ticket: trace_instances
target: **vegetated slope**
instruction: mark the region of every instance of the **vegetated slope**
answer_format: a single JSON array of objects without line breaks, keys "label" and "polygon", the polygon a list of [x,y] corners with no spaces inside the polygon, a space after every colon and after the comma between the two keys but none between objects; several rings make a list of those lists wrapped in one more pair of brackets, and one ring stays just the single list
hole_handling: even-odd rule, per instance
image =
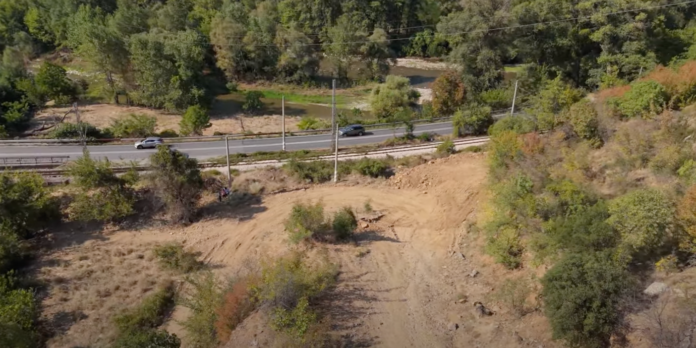
[{"label": "vegetated slope", "polygon": [[[265,196],[257,203],[230,209],[191,226],[179,228],[148,228],[110,233],[92,240],[85,232],[74,231],[75,245],[43,257],[42,279],[65,275],[66,282],[49,282],[49,297],[44,302],[44,318],[56,318],[57,313],[81,313],[85,314],[68,323],[56,339],[49,342],[49,347],[63,347],[107,341],[97,339],[101,335],[108,336],[109,316],[139,302],[125,293],[150,293],[147,286],[127,287],[129,281],[144,278],[151,282],[164,281],[179,275],[151,270],[151,246],[176,241],[194,251],[198,251],[219,277],[229,277],[255,270],[259,264],[285,254],[291,248],[283,224],[294,202],[313,202],[321,199],[329,212],[349,205],[360,213],[368,200],[374,210],[385,214],[380,221],[361,226],[356,236],[357,244],[331,245],[324,251],[341,269],[337,287],[323,305],[330,318],[329,328],[345,342],[386,347],[521,347],[534,342],[552,347],[547,321],[538,311],[518,319],[491,297],[504,279],[521,274],[507,271],[481,252],[482,244],[478,234],[470,230],[485,196],[482,189],[486,180],[484,154],[466,154],[438,160],[410,169],[402,169],[391,179],[366,185],[325,185],[303,190]],[[233,333],[228,346],[267,346],[272,330],[263,319],[254,314]],[[185,318],[188,312],[184,307],[177,307],[165,329],[183,338],[183,348],[187,346],[184,332],[175,321]],[[492,316],[478,317],[472,304],[479,300],[496,313]],[[124,284],[110,294],[100,289]],[[123,252],[123,262],[113,259],[119,250]],[[100,299],[98,307],[94,301],[80,301],[84,299]],[[71,291],[59,293],[65,284]],[[75,275],[85,273],[78,283]],[[468,277],[475,269],[479,273],[474,277]]]}]

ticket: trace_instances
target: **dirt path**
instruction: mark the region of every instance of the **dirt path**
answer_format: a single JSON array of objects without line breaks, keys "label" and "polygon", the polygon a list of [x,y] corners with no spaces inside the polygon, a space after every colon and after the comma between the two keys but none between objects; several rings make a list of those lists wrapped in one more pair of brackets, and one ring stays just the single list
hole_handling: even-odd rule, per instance
[{"label": "dirt path", "polygon": [[[41,277],[49,282],[49,295],[44,301],[44,318],[54,318],[62,312],[84,313],[85,317],[67,325],[58,338],[49,342],[48,347],[67,347],[92,343],[96,336],[103,343],[110,316],[136,303],[155,288],[155,282],[173,275],[156,273],[150,251],[153,245],[170,241],[182,242],[185,246],[199,252],[220,277],[231,277],[257,267],[262,260],[272,260],[290,250],[283,224],[294,203],[322,201],[329,213],[348,205],[360,212],[368,200],[374,209],[384,213],[382,220],[362,227],[356,235],[356,244],[327,245],[329,258],[339,264],[341,271],[337,288],[326,305],[332,324],[332,331],[357,346],[396,347],[552,347],[548,325],[542,314],[537,311],[518,320],[490,298],[491,294],[503,279],[521,274],[504,270],[482,252],[482,236],[467,229],[475,219],[485,198],[486,167],[484,154],[464,154],[399,171],[394,177],[366,185],[324,185],[304,190],[266,196],[257,201],[238,208],[219,206],[207,207],[204,220],[185,228],[154,227],[113,233],[85,242],[78,242],[45,257]],[[270,330],[261,319],[239,327],[228,347],[264,347],[263,338]],[[186,309],[177,308],[165,329],[180,336],[186,335],[176,321],[186,317]],[[482,318],[475,316],[472,304],[480,300],[495,312],[494,316]],[[100,255],[115,255],[127,261],[113,262],[104,270]],[[122,287],[134,273],[143,280],[140,288]],[[106,286],[112,290],[99,296],[91,293]],[[474,270],[479,274],[475,277],[467,276]],[[116,250],[127,250],[122,257]],[[85,267],[97,271],[85,273]]]}]

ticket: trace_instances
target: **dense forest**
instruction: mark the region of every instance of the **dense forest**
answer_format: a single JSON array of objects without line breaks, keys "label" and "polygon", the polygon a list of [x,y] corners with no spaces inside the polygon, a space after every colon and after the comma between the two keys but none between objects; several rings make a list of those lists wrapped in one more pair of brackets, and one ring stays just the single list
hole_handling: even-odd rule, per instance
[{"label": "dense forest", "polygon": [[[0,49],[3,53],[0,75],[0,124],[9,134],[21,130],[34,111],[50,99],[65,104],[89,91],[105,100],[118,101],[120,96],[134,104],[177,111],[198,104],[208,106],[215,93],[234,87],[237,82],[270,81],[308,86],[321,84],[318,74],[320,63],[329,65],[330,75],[347,83],[349,69],[357,71],[349,76],[354,81],[382,80],[396,56],[442,57],[458,65],[471,96],[498,87],[503,83],[503,67],[507,64],[526,64],[521,76],[531,79],[522,86],[533,94],[539,76],[561,76],[572,84],[589,90],[630,80],[658,65],[696,56],[696,26],[692,24],[695,9],[689,1],[643,0],[477,0],[462,2],[454,0],[345,1],[333,0],[32,0],[0,0]],[[32,67],[31,61],[53,52],[65,53],[86,60],[104,83],[95,84],[67,79],[64,69],[54,66]]]}]

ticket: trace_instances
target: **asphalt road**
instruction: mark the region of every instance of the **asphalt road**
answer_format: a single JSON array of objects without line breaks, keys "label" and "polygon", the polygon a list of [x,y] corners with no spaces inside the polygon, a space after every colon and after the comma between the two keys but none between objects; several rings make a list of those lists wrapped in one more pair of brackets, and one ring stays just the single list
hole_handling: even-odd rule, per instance
[{"label": "asphalt road", "polygon": [[[12,145],[0,146],[0,157],[64,156],[69,156],[73,159],[79,158],[82,154],[82,147],[73,145],[30,145],[26,146]],[[139,161],[147,158],[156,150],[150,149],[138,150],[132,145],[102,145],[98,146],[88,146],[91,155],[96,158],[107,158],[112,161]],[[220,141],[177,143],[171,146],[193,158],[202,160],[225,155],[225,141]],[[282,145],[281,138],[264,138],[229,141],[229,147],[230,153],[251,153],[259,151],[282,151]],[[366,135],[359,137],[353,137],[339,138],[339,146],[343,147],[381,143],[387,139],[404,134],[404,128],[369,130]],[[286,137],[286,151],[324,149],[331,147],[332,135],[313,135],[311,136],[298,136]],[[441,134],[451,134],[452,130],[451,121],[442,123],[437,123],[416,125],[415,131],[416,135],[426,132]]]}]

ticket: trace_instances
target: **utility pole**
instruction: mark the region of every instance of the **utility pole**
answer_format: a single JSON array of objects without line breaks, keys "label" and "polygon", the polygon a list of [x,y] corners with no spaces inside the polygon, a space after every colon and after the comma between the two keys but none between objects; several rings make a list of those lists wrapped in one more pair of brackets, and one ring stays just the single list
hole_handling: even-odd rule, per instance
[{"label": "utility pole", "polygon": [[228,188],[231,188],[232,184],[232,180],[230,170],[231,172],[230,164],[229,145],[229,136],[225,136],[226,150],[227,173],[228,181]]},{"label": "utility pole", "polygon": [[80,138],[83,149],[83,154],[86,150],[86,125],[84,125],[81,121],[81,119],[79,111],[77,102],[73,102],[73,108],[76,115],[76,121],[80,131]]},{"label": "utility pole", "polygon": [[335,78],[332,82],[332,128],[335,139],[334,146],[334,173],[333,182],[337,184],[338,178],[338,147],[339,149],[338,138],[339,140],[338,134],[339,134],[335,116],[336,112],[336,105],[335,94],[336,82]]},{"label": "utility pole", "polygon": [[286,151],[285,131],[285,99],[283,94],[282,99],[282,151]]},{"label": "utility pole", "polygon": [[334,78],[332,81],[332,131],[331,135],[337,133],[336,116],[336,109],[335,105],[336,103],[335,99],[336,87],[336,81]]},{"label": "utility pole", "polygon": [[518,89],[518,80],[516,80],[515,85],[515,87],[513,99],[511,111],[511,116],[514,116],[515,111],[515,107],[516,97]]}]

